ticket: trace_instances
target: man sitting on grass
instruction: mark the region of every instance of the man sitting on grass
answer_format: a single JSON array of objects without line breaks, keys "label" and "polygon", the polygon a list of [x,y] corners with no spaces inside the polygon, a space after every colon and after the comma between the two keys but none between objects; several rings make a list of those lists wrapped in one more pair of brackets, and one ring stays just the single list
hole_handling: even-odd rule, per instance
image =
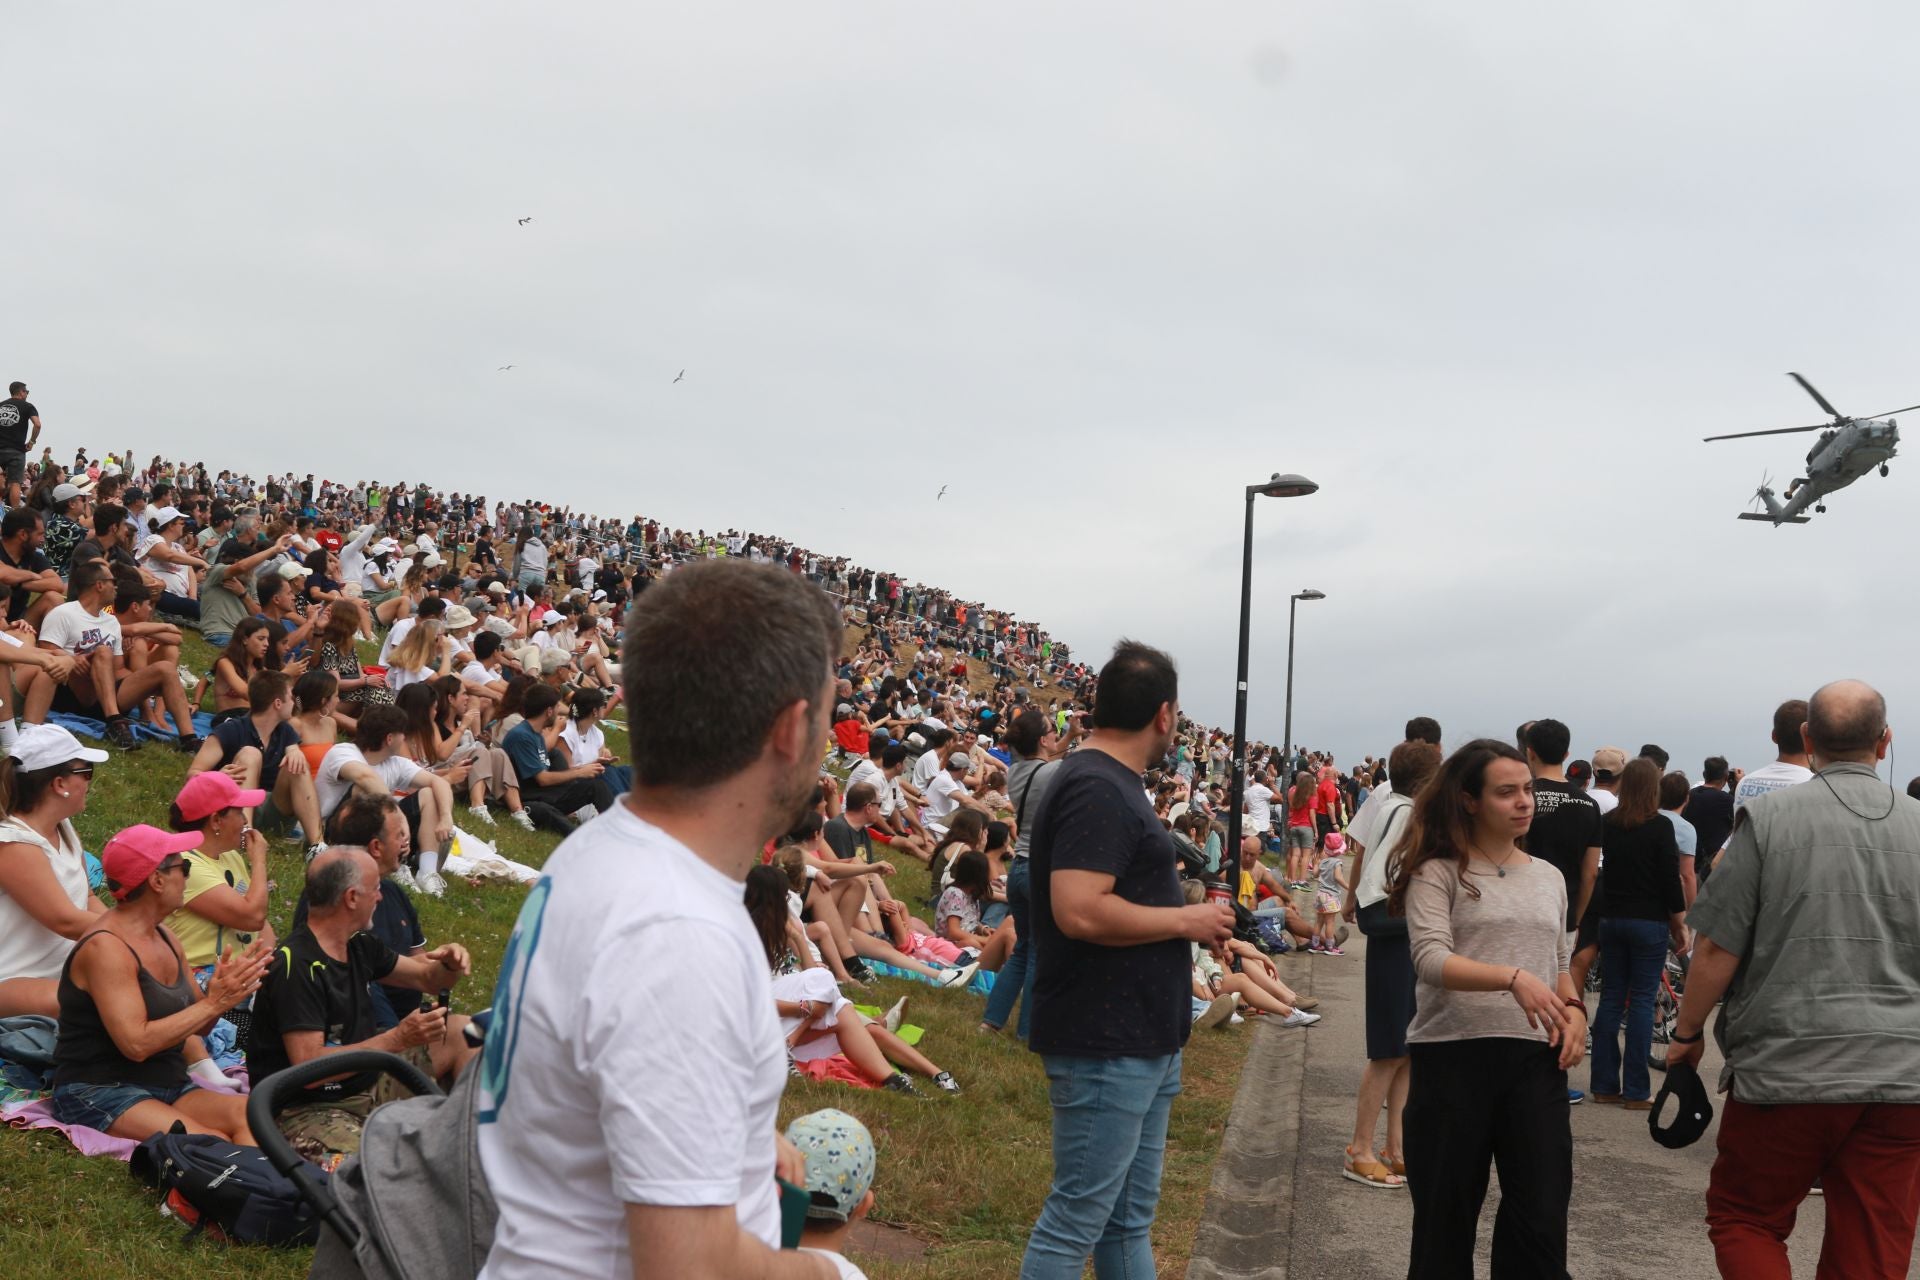
[{"label": "man sitting on grass", "polygon": [[24,673],[22,696],[24,719],[29,723],[45,723],[50,710],[104,718],[107,740],[124,751],[140,749],[125,708],[137,707],[150,695],[159,694],[180,732],[177,748],[190,753],[200,748],[176,662],[157,659],[135,673],[128,670],[120,621],[107,610],[116,597],[115,580],[105,561],[93,560],[76,566],[69,584],[72,598],[48,613],[39,633],[40,647],[75,657],[74,671],[64,682],[33,668]]},{"label": "man sitting on grass", "polygon": [[309,859],[325,849],[317,794],[298,731],[290,724],[293,708],[292,681],[284,671],[263,670],[255,673],[248,682],[249,715],[233,717],[214,727],[189,766],[188,777],[217,769],[227,773],[242,789],[266,791],[268,800],[252,814],[252,824],[268,836],[280,833],[297,820],[307,843]]},{"label": "man sitting on grass", "polygon": [[551,686],[539,685],[528,691],[521,708],[525,720],[508,733],[502,744],[518,776],[524,804],[545,804],[570,817],[587,808],[603,813],[613,806],[613,793],[604,778],[605,766],[599,762],[575,767],[555,767],[549,753],[559,748],[562,694]]},{"label": "man sitting on grass", "polygon": [[335,744],[324,756],[315,780],[320,814],[329,821],[356,786],[362,794],[373,796],[394,795],[398,790],[413,789],[398,803],[414,835],[414,847],[420,850],[418,888],[436,898],[444,894],[445,884],[439,873],[440,858],[452,837],[453,794],[447,778],[418,766],[405,754],[408,726],[406,715],[393,705],[369,706],[356,725],[352,742]]},{"label": "man sitting on grass", "polygon": [[[379,900],[368,930],[398,956],[425,956],[425,937],[415,906],[406,888],[413,882],[404,865],[411,848],[406,819],[390,796],[351,796],[335,817],[335,833],[341,846],[365,848],[380,871]],[[375,982],[367,988],[373,1006],[375,1031],[387,1031],[423,1005],[421,991],[391,987]],[[309,907],[304,890],[294,909],[292,926],[296,931],[306,923]]]},{"label": "man sitting on grass", "polygon": [[[307,916],[275,953],[257,995],[247,1051],[250,1074],[258,1079],[310,1059],[361,1048],[400,1054],[431,1077],[450,1082],[475,1054],[461,1033],[466,1018],[448,1013],[444,1005],[417,1009],[387,1031],[377,1031],[369,984],[376,983],[426,993],[445,993],[472,971],[468,952],[458,944],[446,944],[426,953],[399,955],[370,930],[382,898],[378,865],[364,848],[335,847],[315,858],[306,875]],[[358,1075],[313,1086],[279,1117],[282,1130],[300,1153],[321,1163],[358,1150],[361,1128],[374,1107],[406,1092],[392,1077]]]}]

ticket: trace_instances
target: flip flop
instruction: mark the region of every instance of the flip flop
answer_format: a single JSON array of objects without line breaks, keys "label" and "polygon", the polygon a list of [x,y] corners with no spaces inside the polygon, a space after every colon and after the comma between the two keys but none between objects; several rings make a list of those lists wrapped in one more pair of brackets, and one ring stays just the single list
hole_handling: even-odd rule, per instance
[{"label": "flip flop", "polygon": [[1406,1184],[1404,1178],[1376,1159],[1370,1154],[1364,1157],[1356,1157],[1350,1154],[1344,1154],[1342,1177],[1366,1186],[1383,1189],[1403,1188]]}]

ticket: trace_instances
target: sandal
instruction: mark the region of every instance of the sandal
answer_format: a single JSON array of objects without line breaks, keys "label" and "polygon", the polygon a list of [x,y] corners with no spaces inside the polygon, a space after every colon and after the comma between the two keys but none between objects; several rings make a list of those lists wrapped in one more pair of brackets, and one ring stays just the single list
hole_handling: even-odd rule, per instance
[{"label": "sandal", "polygon": [[1372,1152],[1359,1158],[1347,1151],[1344,1161],[1342,1176],[1363,1185],[1385,1189],[1405,1187],[1405,1179],[1373,1157]]},{"label": "sandal", "polygon": [[1407,1168],[1403,1159],[1394,1159],[1386,1162],[1394,1174],[1402,1178],[1403,1180],[1407,1178]]}]

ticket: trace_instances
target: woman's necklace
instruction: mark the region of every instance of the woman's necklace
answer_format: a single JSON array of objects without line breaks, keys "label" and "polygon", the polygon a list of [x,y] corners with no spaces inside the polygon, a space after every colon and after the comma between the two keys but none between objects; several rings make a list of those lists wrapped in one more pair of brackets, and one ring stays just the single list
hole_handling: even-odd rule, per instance
[{"label": "woman's necklace", "polygon": [[1494,865],[1498,878],[1505,878],[1507,873],[1506,866],[1511,862],[1518,851],[1517,847],[1510,846],[1509,850],[1505,858],[1497,861],[1476,846],[1473,850],[1488,862]]}]

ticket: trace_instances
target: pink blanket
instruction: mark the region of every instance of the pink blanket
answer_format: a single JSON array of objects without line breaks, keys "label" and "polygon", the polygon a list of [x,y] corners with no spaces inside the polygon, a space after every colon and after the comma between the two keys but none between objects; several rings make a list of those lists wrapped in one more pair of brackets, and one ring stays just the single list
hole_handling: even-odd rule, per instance
[{"label": "pink blanket", "polygon": [[10,1126],[22,1129],[52,1129],[61,1133],[84,1155],[110,1155],[122,1161],[127,1161],[139,1144],[132,1140],[117,1138],[90,1128],[64,1125],[53,1117],[50,1099],[42,1098],[34,1101],[9,1104],[0,1108],[0,1119]]}]

